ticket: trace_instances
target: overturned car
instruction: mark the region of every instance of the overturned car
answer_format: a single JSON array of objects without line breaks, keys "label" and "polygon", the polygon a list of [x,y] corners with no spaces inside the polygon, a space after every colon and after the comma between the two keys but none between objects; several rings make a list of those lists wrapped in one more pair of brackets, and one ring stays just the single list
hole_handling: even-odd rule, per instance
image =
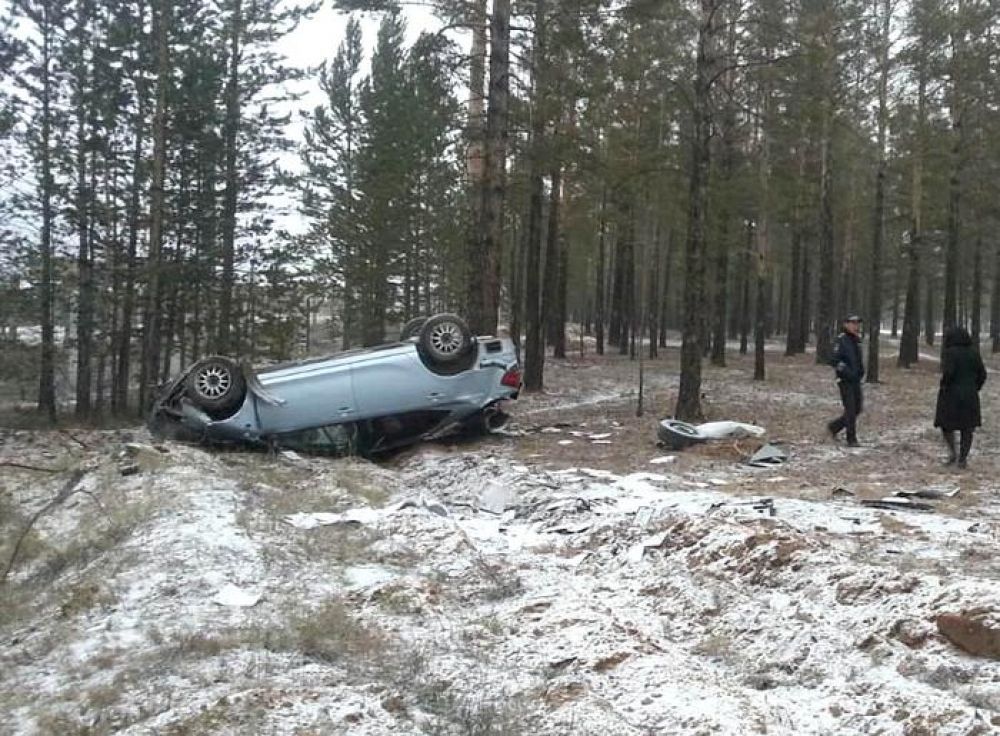
[{"label": "overturned car", "polygon": [[334,454],[354,452],[373,454],[425,439],[434,439],[463,431],[490,431],[505,422],[504,401],[517,398],[522,382],[513,342],[508,338],[474,337],[465,323],[455,315],[443,314],[407,322],[399,342],[256,369],[223,357],[210,357],[200,360],[164,386],[158,393],[148,423],[155,434],[193,441],[252,444]]}]

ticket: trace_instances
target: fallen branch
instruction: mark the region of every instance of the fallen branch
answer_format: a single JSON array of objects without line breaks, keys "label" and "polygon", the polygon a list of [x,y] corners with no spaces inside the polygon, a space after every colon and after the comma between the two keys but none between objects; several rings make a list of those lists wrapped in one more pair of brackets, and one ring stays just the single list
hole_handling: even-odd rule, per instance
[{"label": "fallen branch", "polygon": [[38,466],[12,461],[0,461],[0,467],[10,467],[35,471],[53,473],[61,472],[60,469]]},{"label": "fallen branch", "polygon": [[90,449],[89,445],[84,442],[68,431],[63,429],[64,430],[59,430],[59,432],[70,439],[78,444],[84,449]]},{"label": "fallen branch", "polygon": [[79,469],[74,471],[55,497],[33,515],[19,535],[7,564],[3,572],[0,576],[0,585],[5,584],[8,576],[13,567],[20,550],[23,541],[39,518],[53,508],[63,503],[79,489],[75,488],[86,472]]}]

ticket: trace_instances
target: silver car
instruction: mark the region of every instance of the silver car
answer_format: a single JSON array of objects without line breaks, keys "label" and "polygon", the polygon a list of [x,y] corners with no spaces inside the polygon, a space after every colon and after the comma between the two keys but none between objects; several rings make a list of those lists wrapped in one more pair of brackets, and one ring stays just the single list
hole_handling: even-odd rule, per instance
[{"label": "silver car", "polygon": [[405,326],[399,342],[257,369],[220,357],[203,358],[163,387],[154,404],[148,423],[155,433],[196,440],[259,444],[315,451],[375,453],[423,439],[432,439],[467,429],[490,430],[500,426],[506,419],[502,404],[518,396],[522,379],[513,344],[509,338],[473,337],[465,323],[454,315],[445,314],[411,321]]}]

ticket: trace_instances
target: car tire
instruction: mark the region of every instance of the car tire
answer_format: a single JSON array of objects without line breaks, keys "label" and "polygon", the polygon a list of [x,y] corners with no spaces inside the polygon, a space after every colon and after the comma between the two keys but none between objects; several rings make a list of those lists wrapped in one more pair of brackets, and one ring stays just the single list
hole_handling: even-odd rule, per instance
[{"label": "car tire", "polygon": [[688,447],[706,441],[695,426],[684,422],[672,419],[660,420],[657,433],[660,441],[668,448],[674,450],[682,450]]},{"label": "car tire", "polygon": [[427,316],[420,316],[412,319],[405,323],[401,330],[399,339],[400,343],[418,335],[421,329],[427,321]]},{"label": "car tire", "polygon": [[236,363],[228,359],[220,357],[210,357],[200,361],[193,366],[185,380],[186,393],[195,405],[215,417],[226,416],[233,412],[243,401],[246,393],[246,379]]},{"label": "car tire", "polygon": [[420,330],[418,344],[421,355],[432,370],[449,373],[464,370],[470,365],[470,356],[474,355],[474,343],[472,334],[467,324],[460,318],[451,314],[440,314],[428,318]]}]

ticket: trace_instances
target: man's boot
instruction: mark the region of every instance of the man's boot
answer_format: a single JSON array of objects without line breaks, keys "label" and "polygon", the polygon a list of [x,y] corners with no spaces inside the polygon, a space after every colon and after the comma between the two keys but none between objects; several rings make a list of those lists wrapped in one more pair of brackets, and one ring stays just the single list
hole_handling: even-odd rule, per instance
[{"label": "man's boot", "polygon": [[957,457],[955,438],[955,432],[947,430],[942,430],[943,436],[949,451],[949,455],[944,464],[949,466],[955,464]]}]

